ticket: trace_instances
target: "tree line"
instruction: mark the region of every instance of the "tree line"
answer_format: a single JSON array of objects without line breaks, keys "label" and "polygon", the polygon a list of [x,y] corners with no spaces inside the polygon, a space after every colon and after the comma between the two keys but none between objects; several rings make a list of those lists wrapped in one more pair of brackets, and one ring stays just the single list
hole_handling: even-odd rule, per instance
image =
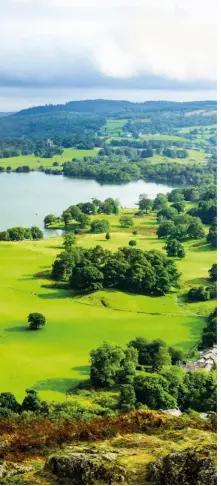
[{"label": "tree line", "polygon": [[42,230],[38,227],[34,226],[30,228],[20,227],[14,227],[0,232],[0,241],[13,241],[32,240],[38,240],[43,239],[43,234]]}]

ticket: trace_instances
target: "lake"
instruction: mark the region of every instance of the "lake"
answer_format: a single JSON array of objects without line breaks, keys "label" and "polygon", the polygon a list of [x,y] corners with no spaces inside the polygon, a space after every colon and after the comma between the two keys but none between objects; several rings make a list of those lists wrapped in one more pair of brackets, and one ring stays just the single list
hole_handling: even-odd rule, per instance
[{"label": "lake", "polygon": [[[134,207],[140,194],[145,193],[153,200],[159,192],[166,193],[170,191],[172,187],[162,184],[158,184],[150,182],[145,182],[141,180],[122,185],[110,184],[100,184],[94,180],[88,179],[82,179],[68,178],[61,175],[47,175],[41,172],[32,172],[27,174],[5,173],[0,173],[0,228],[1,230],[16,226],[25,226],[29,227],[35,225],[43,228],[43,222],[44,218],[47,214],[52,213],[58,216],[70,205],[90,200],[95,197],[101,200],[111,197],[119,199],[123,207]],[[45,230],[45,236],[57,236],[61,231],[51,230]]]}]

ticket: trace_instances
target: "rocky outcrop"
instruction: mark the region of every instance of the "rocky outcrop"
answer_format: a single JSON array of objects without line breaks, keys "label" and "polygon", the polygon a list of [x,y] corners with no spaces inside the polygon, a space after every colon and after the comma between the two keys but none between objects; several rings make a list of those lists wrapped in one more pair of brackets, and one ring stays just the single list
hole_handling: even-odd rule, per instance
[{"label": "rocky outcrop", "polygon": [[[13,476],[17,475],[18,474],[23,474],[29,472],[33,470],[33,467],[28,465],[23,464],[19,464],[11,462],[5,461],[0,461],[0,480],[3,479],[5,481]],[[1,481],[0,483],[1,485]]]},{"label": "rocky outcrop", "polygon": [[154,485],[216,485],[216,468],[210,456],[202,457],[198,456],[196,452],[172,453],[159,459],[156,462],[148,464],[147,471],[147,482]]},{"label": "rocky outcrop", "polygon": [[126,482],[126,474],[125,470],[118,462],[118,454],[110,452],[106,453],[102,453],[96,450],[91,450],[91,452],[74,452],[66,454],[57,455],[53,455],[48,458],[45,465],[45,471],[49,471],[56,477],[59,484],[72,485],[83,485],[106,484],[120,484]]}]

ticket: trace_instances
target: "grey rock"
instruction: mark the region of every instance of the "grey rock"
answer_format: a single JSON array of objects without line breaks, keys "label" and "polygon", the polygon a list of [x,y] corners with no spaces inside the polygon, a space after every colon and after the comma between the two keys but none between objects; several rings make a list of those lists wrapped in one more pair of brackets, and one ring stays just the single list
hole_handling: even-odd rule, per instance
[{"label": "grey rock", "polygon": [[195,451],[189,451],[191,452],[172,453],[157,460],[156,462],[148,464],[147,469],[147,481],[154,485],[217,485],[216,468],[209,454],[204,457],[199,456]]},{"label": "grey rock", "polygon": [[117,455],[113,453],[101,453],[93,448],[93,452],[87,453],[74,452],[70,454],[62,455],[53,455],[48,458],[45,465],[45,470],[50,472],[56,476],[59,484],[74,485],[81,485],[88,484],[86,485],[103,484],[119,484],[125,482],[126,470],[116,462]]}]

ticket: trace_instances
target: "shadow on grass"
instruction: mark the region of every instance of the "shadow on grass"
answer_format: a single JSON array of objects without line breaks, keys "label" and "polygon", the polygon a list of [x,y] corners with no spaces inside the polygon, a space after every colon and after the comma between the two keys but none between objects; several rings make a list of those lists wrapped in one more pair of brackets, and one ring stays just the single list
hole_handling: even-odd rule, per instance
[{"label": "shadow on grass", "polygon": [[28,275],[24,274],[24,276],[20,278],[16,279],[19,281],[27,281],[31,280],[30,281],[35,279],[36,278],[32,275],[26,274]]},{"label": "shadow on grass", "polygon": [[5,328],[4,331],[9,332],[30,332],[30,329],[26,326],[27,327],[23,326],[17,326],[13,327]]},{"label": "shadow on grass", "polygon": [[[48,293],[40,293],[36,295],[39,297],[39,298],[47,300],[48,299],[59,299],[70,298],[74,296],[70,290],[60,289],[55,289],[51,287],[48,288],[51,288],[52,292]],[[47,287],[41,286],[45,288]]]},{"label": "shadow on grass", "polygon": [[79,381],[79,380],[74,379],[70,378],[49,378],[51,379],[47,379],[40,381],[36,382],[36,384],[32,387],[37,391],[54,391],[62,393],[65,393],[72,388],[78,385]]},{"label": "shadow on grass", "polygon": [[210,280],[205,278],[201,277],[203,278],[198,278],[192,279],[187,281],[187,283],[193,284],[206,285],[208,286],[211,282],[209,281]]},{"label": "shadow on grass", "polygon": [[207,243],[203,242],[204,243],[195,243],[190,246],[189,249],[193,251],[201,252],[205,252],[216,251],[216,249],[212,247],[212,246]]},{"label": "shadow on grass", "polygon": [[88,366],[77,366],[79,367],[74,367],[73,366],[72,371],[76,371],[83,375],[89,376],[90,372],[90,367]]}]

